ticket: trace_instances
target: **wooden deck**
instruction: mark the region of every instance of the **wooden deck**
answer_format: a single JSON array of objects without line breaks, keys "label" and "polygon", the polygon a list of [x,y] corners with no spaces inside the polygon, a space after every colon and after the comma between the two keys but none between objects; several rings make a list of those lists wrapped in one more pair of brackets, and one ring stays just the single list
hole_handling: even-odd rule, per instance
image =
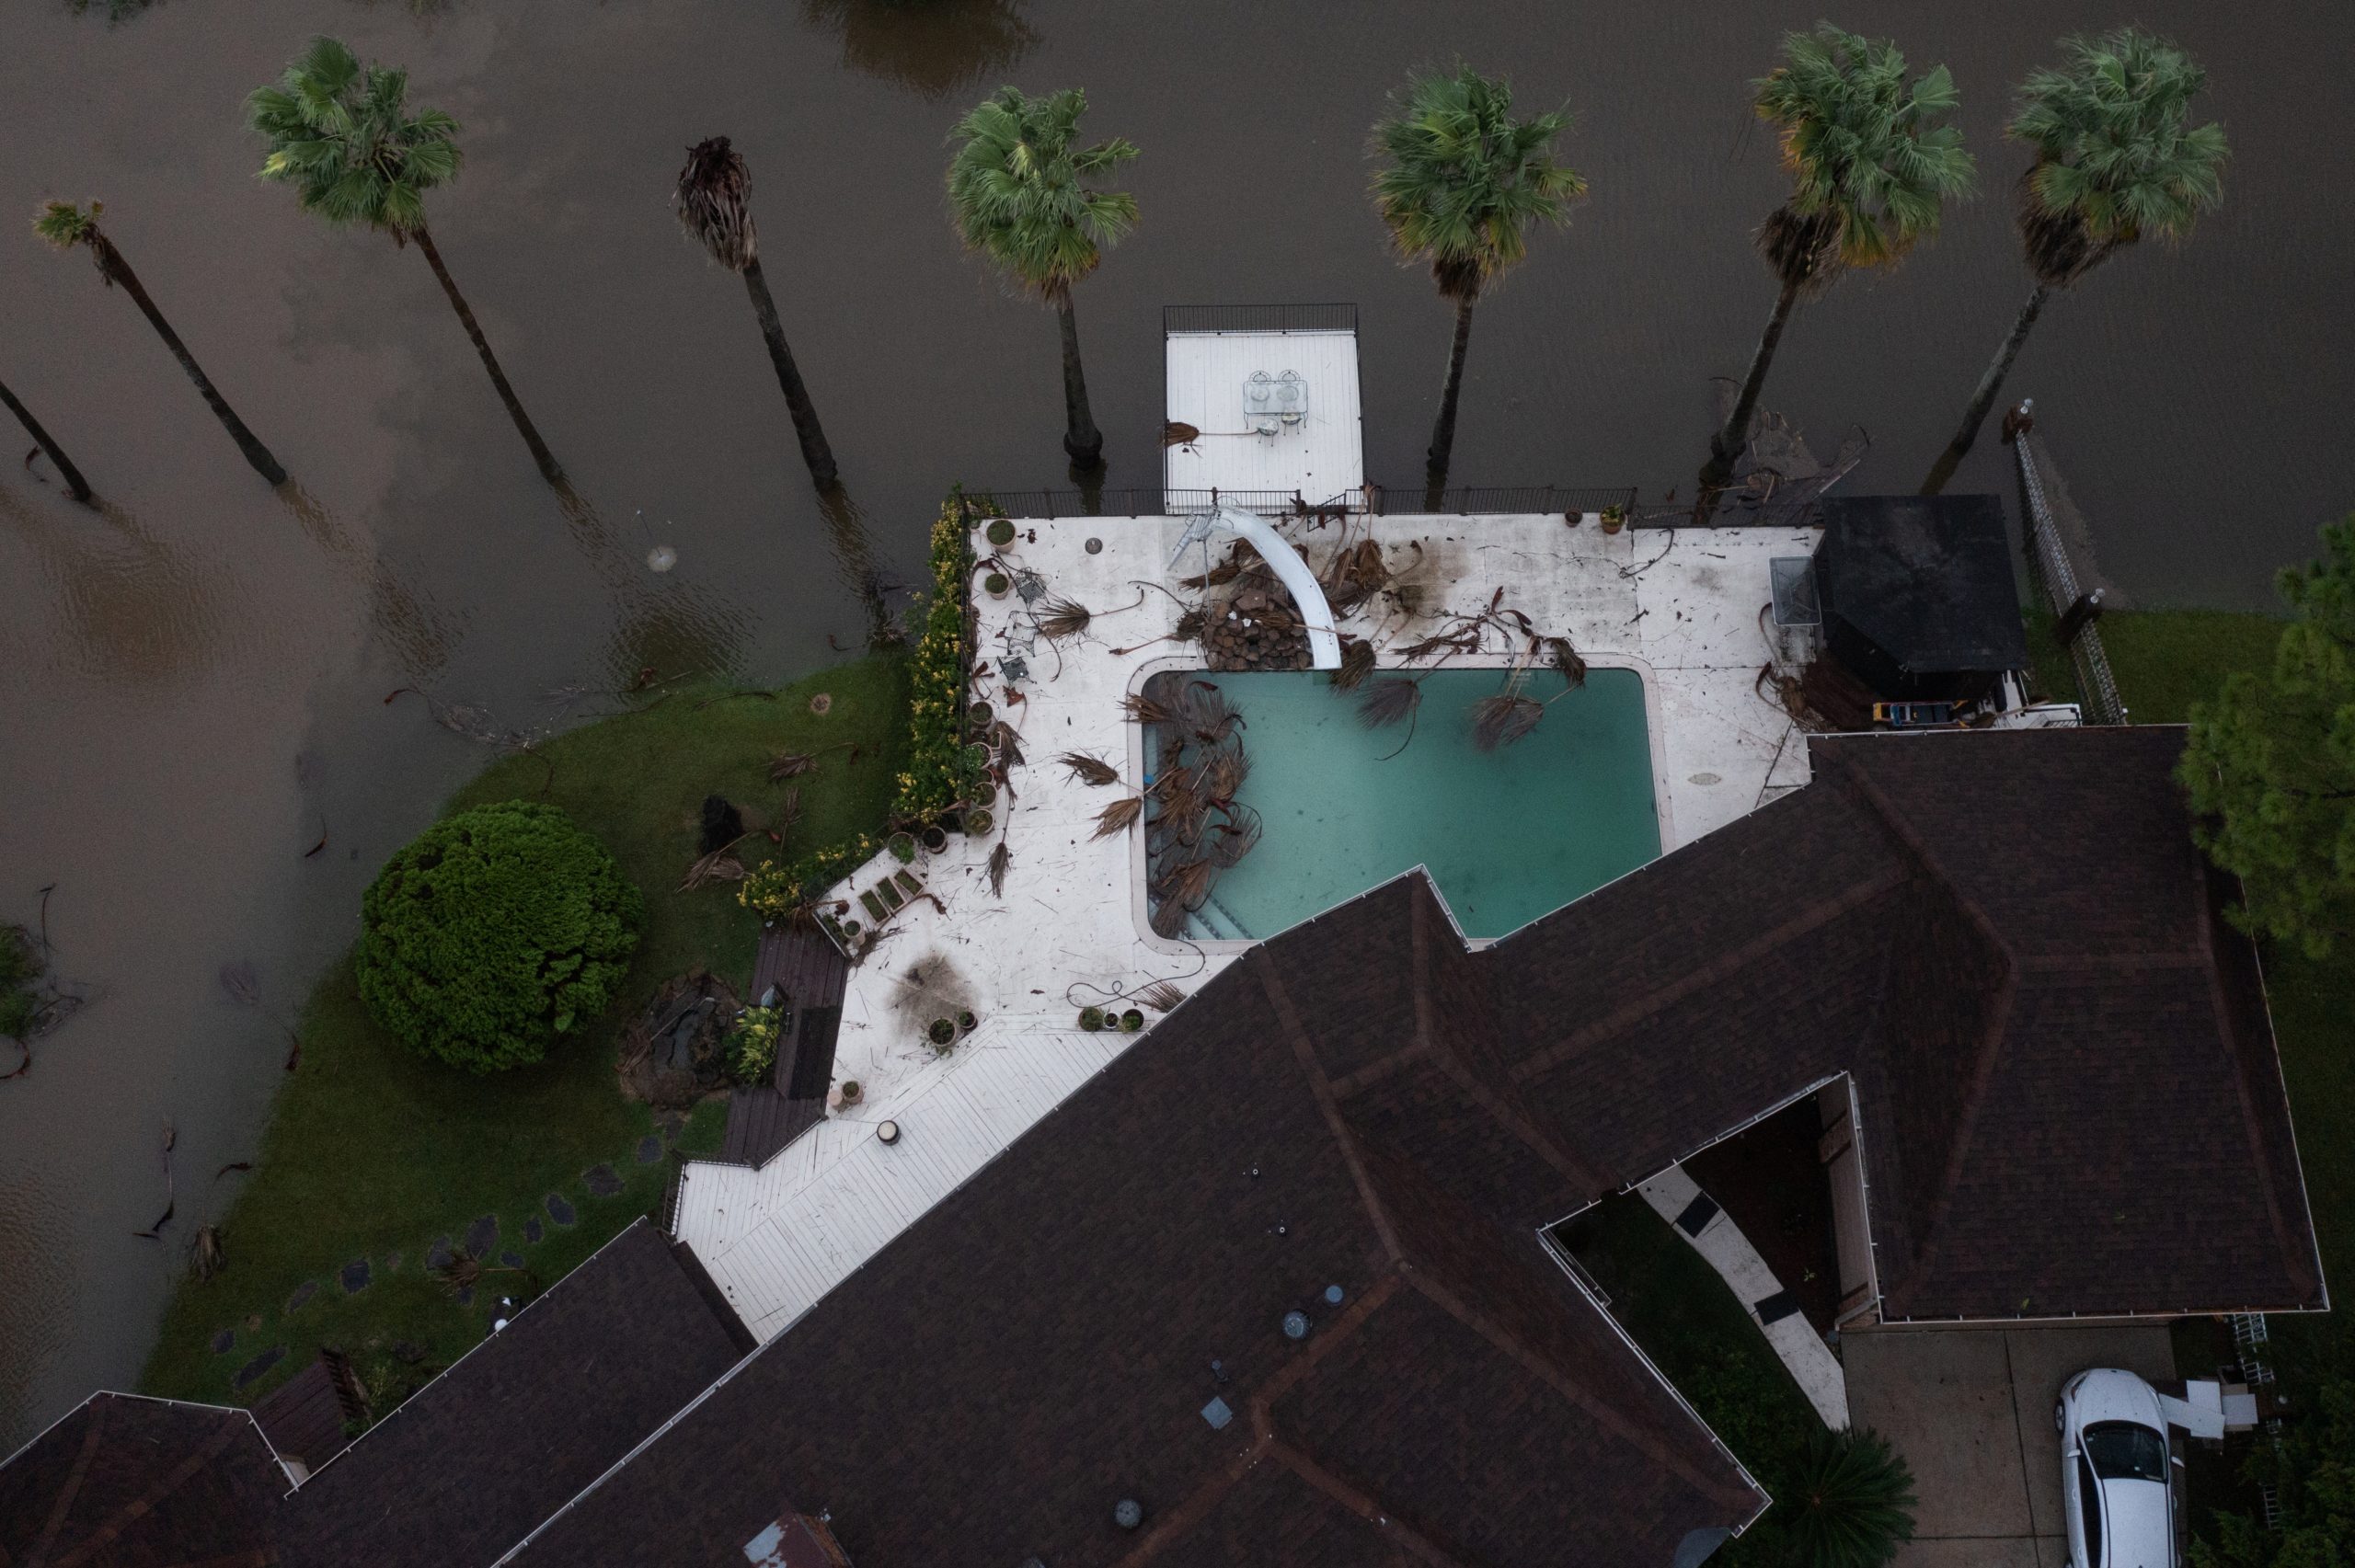
[{"label": "wooden deck", "polygon": [[790,1016],[770,1082],[736,1091],[732,1096],[720,1160],[757,1167],[823,1117],[849,965],[826,935],[815,930],[764,927],[756,957],[750,996],[756,1001],[774,988]]},{"label": "wooden deck", "polygon": [[323,1350],[312,1365],[264,1397],[253,1407],[252,1415],[281,1459],[315,1471],[350,1443],[349,1428],[365,1425],[370,1413],[344,1357],[331,1350]]}]

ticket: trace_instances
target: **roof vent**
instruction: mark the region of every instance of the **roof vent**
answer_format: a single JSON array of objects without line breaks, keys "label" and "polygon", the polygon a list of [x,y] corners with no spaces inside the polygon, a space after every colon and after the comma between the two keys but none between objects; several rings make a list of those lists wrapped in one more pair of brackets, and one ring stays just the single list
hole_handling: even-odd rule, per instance
[{"label": "roof vent", "polygon": [[1339,1305],[1345,1299],[1345,1290],[1339,1284],[1327,1286],[1324,1293],[1325,1300],[1331,1305]]},{"label": "roof vent", "polygon": [[1117,1502],[1113,1512],[1114,1521],[1123,1530],[1134,1530],[1140,1527],[1144,1516],[1143,1505],[1135,1499],[1124,1498]]},{"label": "roof vent", "polygon": [[1310,1320],[1304,1311],[1294,1310],[1286,1312],[1281,1321],[1281,1327],[1286,1337],[1296,1341],[1304,1339],[1309,1332]]},{"label": "roof vent", "polygon": [[1232,1408],[1220,1397],[1214,1397],[1201,1409],[1200,1414],[1213,1430],[1223,1429],[1230,1424],[1234,1415]]}]

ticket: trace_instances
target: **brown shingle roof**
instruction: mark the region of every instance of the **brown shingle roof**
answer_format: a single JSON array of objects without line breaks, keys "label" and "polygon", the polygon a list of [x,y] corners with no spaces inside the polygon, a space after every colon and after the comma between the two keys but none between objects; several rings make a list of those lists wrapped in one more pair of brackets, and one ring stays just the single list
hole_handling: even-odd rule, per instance
[{"label": "brown shingle roof", "polygon": [[100,1392],[0,1466],[0,1562],[17,1568],[174,1568],[178,1565],[261,1564],[270,1562],[269,1516],[287,1480],[247,1412]]}]

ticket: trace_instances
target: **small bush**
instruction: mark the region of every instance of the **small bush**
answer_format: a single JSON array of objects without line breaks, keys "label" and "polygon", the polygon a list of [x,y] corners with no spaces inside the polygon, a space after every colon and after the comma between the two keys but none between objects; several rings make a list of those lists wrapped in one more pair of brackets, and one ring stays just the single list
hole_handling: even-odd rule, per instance
[{"label": "small bush", "polygon": [[362,897],[362,932],[354,954],[360,996],[376,1023],[422,1054],[479,1073],[536,1062],[556,1038],[583,1031],[603,1013],[627,968],[644,918],[644,901],[605,849],[552,805],[511,801],[477,807],[436,824],[393,857]]},{"label": "small bush", "polygon": [[782,1016],[776,1008],[756,1006],[746,1010],[738,1019],[729,1042],[728,1059],[729,1072],[738,1081],[751,1085],[764,1082],[775,1068],[781,1033]]},{"label": "small bush", "polygon": [[1901,1544],[1913,1538],[1915,1495],[1909,1468],[1886,1439],[1869,1429],[1814,1432],[1791,1467],[1789,1493],[1776,1497],[1778,1506],[1788,1511],[1781,1526],[1802,1568],[1877,1568],[1893,1560]]}]

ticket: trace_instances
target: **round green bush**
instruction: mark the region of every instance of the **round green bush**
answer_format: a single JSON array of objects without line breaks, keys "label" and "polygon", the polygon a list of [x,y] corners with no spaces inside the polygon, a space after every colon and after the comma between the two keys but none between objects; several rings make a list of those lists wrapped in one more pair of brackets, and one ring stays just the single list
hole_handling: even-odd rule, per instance
[{"label": "round green bush", "polygon": [[475,808],[434,825],[393,857],[362,897],[362,930],[355,956],[360,994],[371,1015],[389,1032],[423,1054],[480,1073],[539,1061],[554,1039],[583,1031],[602,1014],[625,974],[644,918],[644,900],[604,848],[552,805],[512,800]]}]

